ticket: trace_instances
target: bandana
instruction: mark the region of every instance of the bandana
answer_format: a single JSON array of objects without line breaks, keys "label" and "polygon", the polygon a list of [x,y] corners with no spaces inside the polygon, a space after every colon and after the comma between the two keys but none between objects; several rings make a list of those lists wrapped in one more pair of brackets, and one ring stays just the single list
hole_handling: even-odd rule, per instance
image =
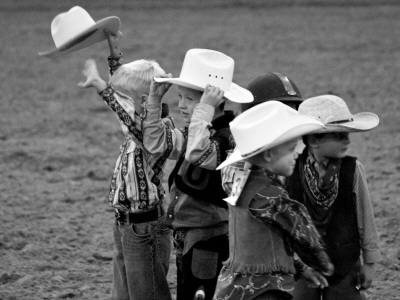
[{"label": "bandana", "polygon": [[331,158],[321,164],[316,161],[312,153],[309,151],[306,161],[304,165],[304,174],[305,180],[310,191],[313,197],[312,201],[325,209],[327,209],[331,207],[337,197],[338,193],[339,179],[338,180],[340,168],[341,159],[337,159]]},{"label": "bandana", "polygon": [[267,169],[252,165],[254,166],[251,167],[253,171],[259,174],[266,176],[270,180],[271,184],[277,186],[281,188],[283,188],[283,183],[281,179],[277,174],[273,173]]}]

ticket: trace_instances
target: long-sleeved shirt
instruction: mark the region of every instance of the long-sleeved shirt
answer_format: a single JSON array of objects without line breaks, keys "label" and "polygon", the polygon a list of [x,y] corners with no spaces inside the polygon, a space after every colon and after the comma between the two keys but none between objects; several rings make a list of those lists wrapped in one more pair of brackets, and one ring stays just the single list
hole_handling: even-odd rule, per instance
[{"label": "long-sleeved shirt", "polygon": [[[111,108],[116,114],[121,124],[122,130],[125,135],[125,139],[120,148],[120,153],[116,163],[110,186],[109,196],[108,198],[110,205],[117,209],[135,211],[145,210],[154,207],[165,198],[165,192],[162,185],[163,167],[169,152],[167,151],[161,156],[154,155],[148,152],[143,146],[143,138],[142,127],[143,115],[138,114],[134,101],[129,97],[116,91],[110,86],[99,93],[105,104]],[[108,57],[111,75],[122,65],[122,56],[112,58]],[[167,119],[164,126],[171,126]]]},{"label": "long-sleeved shirt", "polygon": [[[173,147],[168,158],[178,160],[181,156],[184,161],[177,172],[177,176],[181,176],[185,182],[186,168],[190,165],[209,170],[215,170],[219,163],[225,159],[227,150],[232,149],[232,142],[228,124],[234,117],[226,115],[214,119],[214,108],[209,105],[200,103],[196,104],[188,130],[171,129],[164,125],[160,120],[161,105],[146,103],[146,115],[143,122],[144,144],[147,150],[155,155],[161,156],[168,150],[168,146],[172,142]],[[200,239],[207,239],[227,232],[227,226],[228,216],[227,209],[214,204],[211,199],[204,199],[189,194],[179,189],[175,183],[176,176],[170,179],[170,191],[171,203],[166,215],[166,219],[175,230],[180,229],[189,230],[186,238],[193,243]],[[195,234],[194,238],[191,233]]]}]

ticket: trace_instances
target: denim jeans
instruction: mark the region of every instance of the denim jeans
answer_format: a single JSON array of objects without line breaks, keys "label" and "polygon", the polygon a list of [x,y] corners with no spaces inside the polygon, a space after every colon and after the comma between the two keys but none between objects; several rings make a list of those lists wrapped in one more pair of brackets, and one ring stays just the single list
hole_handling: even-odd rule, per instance
[{"label": "denim jeans", "polygon": [[126,225],[114,225],[113,281],[112,300],[170,300],[171,296],[167,280],[167,276],[171,247],[171,230],[167,228],[162,220],[157,220],[152,222]]}]

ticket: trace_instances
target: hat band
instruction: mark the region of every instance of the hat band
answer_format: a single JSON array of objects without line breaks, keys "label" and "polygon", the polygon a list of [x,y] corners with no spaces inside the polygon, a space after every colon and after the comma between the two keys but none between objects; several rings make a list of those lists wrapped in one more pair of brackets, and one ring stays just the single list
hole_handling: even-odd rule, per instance
[{"label": "hat band", "polygon": [[260,147],[250,152],[245,154],[241,154],[241,156],[245,159],[255,155],[255,154],[259,154],[257,153],[261,152],[262,149],[268,147],[266,146],[262,146],[264,147]]},{"label": "hat band", "polygon": [[335,121],[329,122],[326,124],[338,124],[350,122],[354,121],[354,119],[352,118],[348,118],[350,119],[346,119]]}]

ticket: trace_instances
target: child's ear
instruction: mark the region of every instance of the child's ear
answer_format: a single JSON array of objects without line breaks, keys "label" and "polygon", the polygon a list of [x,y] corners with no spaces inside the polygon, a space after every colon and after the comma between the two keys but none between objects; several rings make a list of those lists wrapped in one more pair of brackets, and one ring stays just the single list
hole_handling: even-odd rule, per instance
[{"label": "child's ear", "polygon": [[148,95],[146,94],[142,94],[140,97],[142,103],[146,102],[148,99]]},{"label": "child's ear", "polygon": [[316,136],[314,135],[308,135],[305,137],[307,140],[308,145],[312,148],[316,148],[318,146],[318,142]]},{"label": "child's ear", "polygon": [[262,154],[264,159],[267,163],[270,163],[272,160],[272,154],[271,149],[267,149],[269,150],[265,150]]}]

